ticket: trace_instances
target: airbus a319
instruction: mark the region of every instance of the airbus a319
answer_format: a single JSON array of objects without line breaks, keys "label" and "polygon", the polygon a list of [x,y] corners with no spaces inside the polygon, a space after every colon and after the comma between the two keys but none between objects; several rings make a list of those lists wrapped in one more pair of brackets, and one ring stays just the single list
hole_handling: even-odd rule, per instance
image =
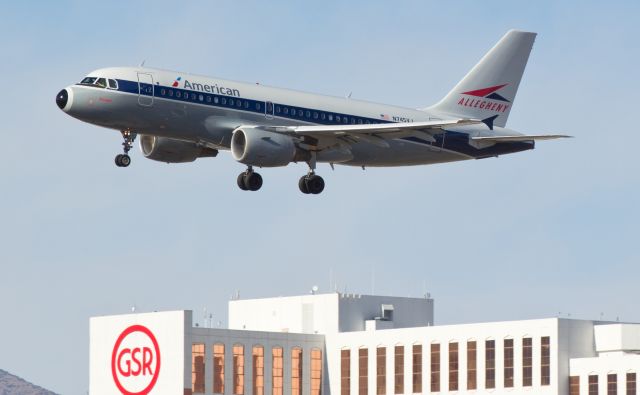
[{"label": "airbus a319", "polygon": [[568,137],[563,135],[522,134],[505,127],[535,38],[535,33],[510,30],[441,101],[428,108],[415,109],[379,104],[347,98],[333,97],[143,67],[103,68],[90,73],[79,82],[60,91],[55,99],[58,107],[67,114],[82,121],[119,131],[123,138],[123,153],[116,156],[115,162],[118,167],[128,167],[131,161],[129,152],[138,135],[141,152],[146,158],[169,163],[191,162],[198,158],[216,156],[220,150],[231,151],[232,158],[248,167],[236,179],[241,190],[257,191],[264,183],[256,168],[286,166],[291,163],[305,162],[309,169],[298,181],[299,189],[306,194],[320,194],[325,186],[323,178],[316,174],[317,163],[365,167],[422,165],[471,159],[480,159],[533,149],[536,140]]}]

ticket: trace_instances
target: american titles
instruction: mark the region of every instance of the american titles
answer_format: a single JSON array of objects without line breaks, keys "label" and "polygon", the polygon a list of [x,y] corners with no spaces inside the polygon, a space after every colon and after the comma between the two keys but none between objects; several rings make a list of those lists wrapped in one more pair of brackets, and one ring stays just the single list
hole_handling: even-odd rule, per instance
[{"label": "american titles", "polygon": [[238,89],[233,89],[217,85],[217,84],[212,85],[193,82],[189,82],[189,81],[185,79],[184,84],[184,88],[196,91],[218,94],[230,96],[240,97],[240,93]]}]

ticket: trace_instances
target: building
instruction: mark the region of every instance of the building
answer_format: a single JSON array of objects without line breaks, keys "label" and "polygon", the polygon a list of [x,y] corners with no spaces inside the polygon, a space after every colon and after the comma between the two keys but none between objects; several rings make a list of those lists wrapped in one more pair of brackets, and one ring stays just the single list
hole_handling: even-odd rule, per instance
[{"label": "building", "polygon": [[617,394],[636,395],[636,376],[640,369],[640,324],[633,324],[557,318],[453,325],[434,325],[434,304],[432,299],[392,297],[332,293],[325,294],[229,301],[229,329],[194,327],[191,310],[95,317],[90,320],[90,391],[91,395],[114,394],[199,394],[340,395],[450,393],[460,394],[611,395]]}]

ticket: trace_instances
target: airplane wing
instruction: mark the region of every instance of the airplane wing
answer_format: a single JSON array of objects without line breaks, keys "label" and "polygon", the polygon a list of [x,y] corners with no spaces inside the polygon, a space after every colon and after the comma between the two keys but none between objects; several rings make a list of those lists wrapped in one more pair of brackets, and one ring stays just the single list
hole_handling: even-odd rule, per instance
[{"label": "airplane wing", "polygon": [[484,123],[480,120],[470,119],[456,119],[452,120],[445,120],[418,122],[407,122],[378,124],[332,125],[292,126],[260,127],[263,129],[286,134],[298,136],[306,136],[317,139],[338,139],[348,141],[362,141],[383,147],[388,147],[388,143],[384,140],[412,136],[421,137],[427,141],[435,142],[433,135],[441,132],[443,128],[448,127],[478,124]]},{"label": "airplane wing", "polygon": [[574,136],[564,135],[519,135],[517,136],[486,136],[471,137],[471,141],[486,142],[492,142],[496,143],[503,142],[516,142],[538,140],[548,140],[562,138],[571,138]]}]

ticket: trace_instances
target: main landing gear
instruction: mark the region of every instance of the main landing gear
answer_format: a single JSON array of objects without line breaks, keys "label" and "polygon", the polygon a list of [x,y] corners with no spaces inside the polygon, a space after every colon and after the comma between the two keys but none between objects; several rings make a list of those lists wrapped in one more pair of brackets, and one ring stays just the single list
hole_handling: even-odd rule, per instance
[{"label": "main landing gear", "polygon": [[[306,194],[319,194],[324,190],[325,184],[323,178],[315,174],[316,161],[315,160],[315,152],[309,162],[309,171],[307,174],[300,178],[298,184],[300,191]],[[263,181],[262,176],[253,170],[252,166],[248,166],[247,170],[239,174],[237,178],[237,184],[240,189],[246,191],[257,191],[262,187]]]},{"label": "main landing gear", "polygon": [[301,192],[305,194],[317,194],[321,193],[324,189],[325,184],[323,178],[317,175],[312,170],[308,174],[300,178],[298,185]]},{"label": "main landing gear", "polygon": [[252,191],[256,191],[260,189],[263,183],[262,178],[259,173],[253,171],[252,167],[250,165],[247,170],[239,174],[237,178],[237,183],[240,189],[247,191],[247,190]]},{"label": "main landing gear", "polygon": [[124,154],[118,154],[115,158],[115,162],[116,166],[121,167],[127,167],[131,164],[131,159],[128,153],[131,149],[136,138],[136,134],[129,131],[122,131],[121,133],[124,140],[122,144],[123,148]]},{"label": "main landing gear", "polygon": [[323,178],[315,174],[316,162],[316,151],[311,151],[311,157],[308,162],[309,168],[308,174],[300,178],[298,185],[301,192],[305,194],[320,194],[324,190],[325,184]]}]

